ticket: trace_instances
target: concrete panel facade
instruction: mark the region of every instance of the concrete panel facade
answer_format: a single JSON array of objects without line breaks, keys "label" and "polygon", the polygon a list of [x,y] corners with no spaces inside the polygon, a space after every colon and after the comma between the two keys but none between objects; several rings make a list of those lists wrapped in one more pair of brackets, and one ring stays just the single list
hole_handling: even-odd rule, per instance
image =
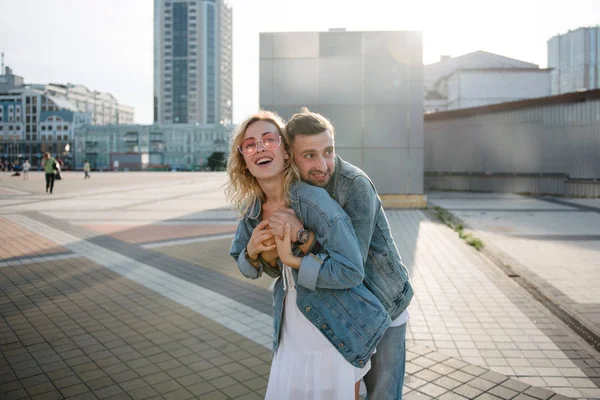
[{"label": "concrete panel facade", "polygon": [[277,111],[285,120],[304,106],[329,118],[336,129],[336,150],[343,158],[363,169],[372,179],[380,193],[393,195],[410,194],[423,195],[424,148],[423,129],[423,87],[422,36],[420,32],[336,32],[264,33],[260,34],[260,106],[265,109]]}]

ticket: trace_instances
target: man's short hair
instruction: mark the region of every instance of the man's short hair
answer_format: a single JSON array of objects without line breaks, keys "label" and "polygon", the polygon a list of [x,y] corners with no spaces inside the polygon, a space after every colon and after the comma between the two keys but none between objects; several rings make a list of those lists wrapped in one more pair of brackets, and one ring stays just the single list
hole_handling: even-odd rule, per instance
[{"label": "man's short hair", "polygon": [[329,130],[333,137],[335,135],[334,128],[330,121],[325,117],[320,114],[312,112],[307,107],[302,107],[299,113],[293,115],[286,125],[286,130],[290,140],[293,144],[297,135],[314,135],[322,133],[327,130]]}]

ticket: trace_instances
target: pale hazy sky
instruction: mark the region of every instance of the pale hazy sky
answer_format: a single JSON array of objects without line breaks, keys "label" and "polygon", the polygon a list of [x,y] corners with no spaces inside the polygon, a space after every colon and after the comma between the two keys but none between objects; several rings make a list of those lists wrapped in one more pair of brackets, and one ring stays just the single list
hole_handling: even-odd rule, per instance
[{"label": "pale hazy sky", "polygon": [[[238,121],[258,108],[258,32],[319,31],[342,27],[348,30],[421,30],[424,34],[424,64],[436,62],[442,54],[457,56],[479,49],[534,63],[547,67],[547,40],[556,34],[580,27],[600,24],[600,0],[505,0],[500,2],[480,0],[365,0],[233,0],[234,82],[234,121]],[[0,0],[0,51],[5,52],[5,63],[30,83],[45,83],[49,82],[82,84],[93,90],[110,92],[122,103],[135,107],[136,123],[152,123],[153,71],[153,0]]]}]

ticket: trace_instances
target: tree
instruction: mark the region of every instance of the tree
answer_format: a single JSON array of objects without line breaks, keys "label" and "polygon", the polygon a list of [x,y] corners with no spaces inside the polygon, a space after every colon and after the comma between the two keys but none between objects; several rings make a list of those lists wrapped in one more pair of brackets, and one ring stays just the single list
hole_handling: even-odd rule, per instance
[{"label": "tree", "polygon": [[212,171],[221,171],[225,170],[226,166],[225,153],[223,152],[213,152],[209,157],[207,161],[207,165],[210,169]]}]

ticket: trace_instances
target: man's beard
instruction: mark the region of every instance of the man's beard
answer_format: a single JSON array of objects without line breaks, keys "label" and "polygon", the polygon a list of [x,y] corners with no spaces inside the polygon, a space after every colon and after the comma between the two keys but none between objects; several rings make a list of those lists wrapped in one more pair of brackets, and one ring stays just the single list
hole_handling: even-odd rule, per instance
[{"label": "man's beard", "polygon": [[322,171],[314,170],[309,171],[307,178],[305,181],[310,184],[314,186],[322,187],[326,187],[329,182],[331,178],[332,171],[328,168],[323,178],[323,179],[316,178],[314,174],[320,175],[324,175]]}]

